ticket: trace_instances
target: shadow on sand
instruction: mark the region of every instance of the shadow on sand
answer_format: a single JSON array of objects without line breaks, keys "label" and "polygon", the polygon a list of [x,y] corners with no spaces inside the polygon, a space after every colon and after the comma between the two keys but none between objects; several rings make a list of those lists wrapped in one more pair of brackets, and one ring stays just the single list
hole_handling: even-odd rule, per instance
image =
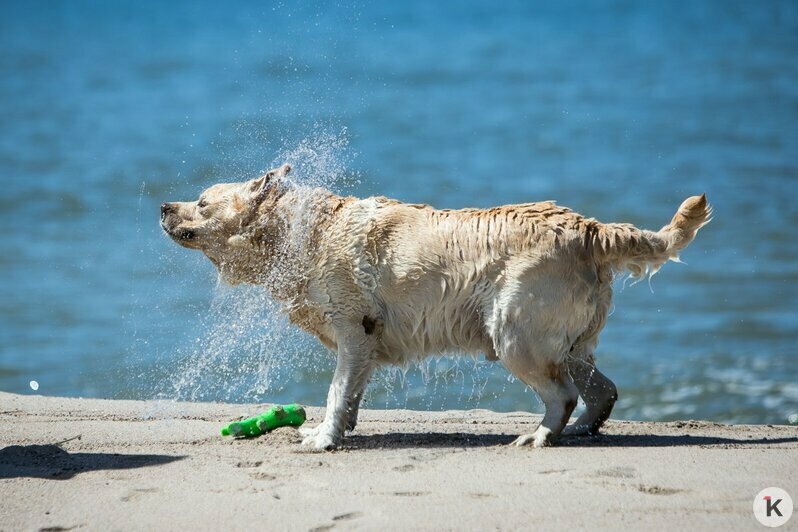
[{"label": "shadow on sand", "polygon": [[[564,437],[557,441],[557,447],[670,447],[693,446],[740,447],[791,443],[798,444],[798,434],[794,437],[734,438],[699,435],[661,435],[651,434],[631,435],[600,434],[582,437]],[[343,448],[354,449],[414,448],[455,448],[484,447],[508,445],[516,439],[515,435],[478,434],[468,433],[387,433],[376,435],[352,435],[345,438]]]},{"label": "shadow on sand", "polygon": [[0,479],[28,477],[63,480],[69,479],[82,472],[101,470],[120,470],[162,465],[185,458],[184,456],[124,454],[110,453],[70,453],[56,445],[43,445],[9,446],[0,450]]}]

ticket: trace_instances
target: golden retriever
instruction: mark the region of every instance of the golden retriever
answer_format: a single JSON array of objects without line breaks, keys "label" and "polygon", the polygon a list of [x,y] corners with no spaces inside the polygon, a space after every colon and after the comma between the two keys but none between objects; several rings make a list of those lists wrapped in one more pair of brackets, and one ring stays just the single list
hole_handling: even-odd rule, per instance
[{"label": "golden retriever", "polygon": [[[282,302],[292,321],[315,336],[337,354],[337,364],[328,395],[325,419],[315,428],[306,431],[303,444],[326,450],[340,445],[345,431],[354,429],[361,399],[374,368],[383,364],[406,365],[429,355],[450,352],[481,354],[499,362],[538,393],[545,406],[545,415],[534,433],[518,436],[515,445],[548,446],[559,434],[594,434],[609,416],[618,395],[614,384],[595,367],[594,352],[611,303],[613,272],[628,270],[639,279],[678,255],[710,219],[711,209],[703,195],[685,199],[670,223],[658,231],[641,230],[629,224],[601,223],[548,201],[485,209],[438,210],[426,205],[407,204],[382,197],[360,199],[302,187],[286,178],[291,167],[285,165],[244,183],[217,184],[204,191],[197,201],[168,203],[161,205],[161,226],[180,245],[204,252],[227,282],[265,284],[276,299]],[[574,423],[565,427],[580,395],[587,407]]]}]

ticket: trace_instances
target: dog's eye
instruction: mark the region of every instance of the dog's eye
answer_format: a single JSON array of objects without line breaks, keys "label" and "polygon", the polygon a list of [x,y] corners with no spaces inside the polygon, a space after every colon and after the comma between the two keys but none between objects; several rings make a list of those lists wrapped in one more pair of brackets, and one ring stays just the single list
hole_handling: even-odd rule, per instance
[{"label": "dog's eye", "polygon": [[207,207],[208,203],[206,200],[202,199],[198,202],[198,208],[202,208]]}]

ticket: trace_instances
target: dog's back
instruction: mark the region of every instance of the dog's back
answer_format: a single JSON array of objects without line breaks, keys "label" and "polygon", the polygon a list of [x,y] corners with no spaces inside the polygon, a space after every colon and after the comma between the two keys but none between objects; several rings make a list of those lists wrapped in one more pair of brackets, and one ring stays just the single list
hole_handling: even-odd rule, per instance
[{"label": "dog's back", "polygon": [[[609,306],[611,271],[627,268],[636,276],[656,269],[686,246],[709,217],[711,210],[703,196],[685,200],[671,223],[658,232],[642,230],[628,224],[603,224],[548,201],[485,209],[437,210],[425,205],[407,204],[381,197],[355,201],[348,216],[354,234],[363,234],[359,243],[350,247],[359,284],[372,298],[380,322],[384,361],[401,364],[428,354],[455,351],[470,353],[482,352],[494,359],[496,340],[490,332],[505,327],[508,318],[501,316],[525,307],[520,300],[535,299],[544,310],[536,318],[551,322],[550,328],[564,328],[564,337],[573,343],[586,331],[596,335],[601,329],[589,325],[604,322],[596,316]],[[514,321],[526,321],[520,315]]]}]

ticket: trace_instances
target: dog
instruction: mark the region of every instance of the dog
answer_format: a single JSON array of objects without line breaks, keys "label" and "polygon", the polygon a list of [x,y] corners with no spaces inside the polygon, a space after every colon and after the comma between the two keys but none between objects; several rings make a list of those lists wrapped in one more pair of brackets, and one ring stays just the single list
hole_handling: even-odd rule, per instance
[{"label": "dog", "polygon": [[[303,429],[303,445],[329,450],[341,445],[345,432],[355,429],[359,405],[374,369],[385,364],[405,366],[426,356],[453,352],[477,355],[502,363],[516,377],[535,390],[545,404],[545,415],[534,432],[518,436],[514,445],[548,446],[559,436],[595,434],[609,416],[617,398],[616,385],[596,368],[594,353],[611,304],[613,274],[627,270],[637,279],[656,272],[667,260],[675,260],[713,213],[704,194],[685,199],[670,222],[658,231],[643,230],[629,224],[602,223],[549,201],[480,209],[441,210],[380,197],[362,199],[340,196],[323,189],[303,187],[287,178],[291,166],[282,165],[251,181],[212,185],[196,201],[161,204],[161,227],[179,245],[204,252],[227,283],[265,284],[273,297],[282,303],[291,321],[315,336],[337,355],[337,364],[328,393],[324,420],[313,429]],[[566,425],[581,395],[586,409],[571,425]]]}]

